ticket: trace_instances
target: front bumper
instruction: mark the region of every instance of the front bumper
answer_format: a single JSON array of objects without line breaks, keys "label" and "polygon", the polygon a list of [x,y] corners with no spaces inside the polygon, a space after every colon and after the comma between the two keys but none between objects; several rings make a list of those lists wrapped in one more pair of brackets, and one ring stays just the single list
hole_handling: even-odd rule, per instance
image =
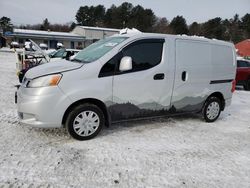
[{"label": "front bumper", "polygon": [[70,99],[62,92],[60,88],[56,86],[52,87],[32,88],[26,88],[21,86],[17,92],[17,105],[18,113],[20,124],[34,127],[43,128],[55,128],[62,127],[62,120],[64,113],[68,107],[71,103]]}]

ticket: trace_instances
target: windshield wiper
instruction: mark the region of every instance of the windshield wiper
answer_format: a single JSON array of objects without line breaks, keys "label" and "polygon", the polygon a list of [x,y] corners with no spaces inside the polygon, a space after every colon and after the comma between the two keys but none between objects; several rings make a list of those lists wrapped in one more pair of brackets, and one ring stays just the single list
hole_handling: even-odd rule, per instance
[{"label": "windshield wiper", "polygon": [[79,59],[73,59],[70,61],[73,61],[81,63],[90,63],[88,61],[84,61]]},{"label": "windshield wiper", "polygon": [[81,62],[79,63],[83,62],[82,61],[78,59],[71,59],[71,61]]}]

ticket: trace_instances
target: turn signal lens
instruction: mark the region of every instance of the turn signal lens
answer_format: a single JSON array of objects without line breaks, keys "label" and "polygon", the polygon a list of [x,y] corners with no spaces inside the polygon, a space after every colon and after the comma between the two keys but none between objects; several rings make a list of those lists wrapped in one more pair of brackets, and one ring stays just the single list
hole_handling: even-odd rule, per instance
[{"label": "turn signal lens", "polygon": [[58,85],[59,82],[61,78],[61,75],[53,75],[50,80],[49,84],[50,86],[54,86]]}]

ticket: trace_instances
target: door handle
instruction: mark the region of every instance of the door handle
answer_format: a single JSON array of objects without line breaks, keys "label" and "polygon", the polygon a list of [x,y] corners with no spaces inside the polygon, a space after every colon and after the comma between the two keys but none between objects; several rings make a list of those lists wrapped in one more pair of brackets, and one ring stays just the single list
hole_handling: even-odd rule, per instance
[{"label": "door handle", "polygon": [[188,72],[184,71],[182,73],[181,79],[182,77],[182,81],[187,81],[187,73]]},{"label": "door handle", "polygon": [[163,80],[165,78],[165,74],[164,73],[160,73],[155,75],[154,76],[154,80]]}]

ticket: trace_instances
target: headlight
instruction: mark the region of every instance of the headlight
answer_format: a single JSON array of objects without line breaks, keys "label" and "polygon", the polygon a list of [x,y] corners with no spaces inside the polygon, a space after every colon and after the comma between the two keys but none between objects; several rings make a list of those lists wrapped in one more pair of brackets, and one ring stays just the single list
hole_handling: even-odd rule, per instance
[{"label": "headlight", "polygon": [[60,74],[55,74],[53,75],[43,76],[29,81],[27,85],[27,87],[31,88],[44,87],[50,86],[54,86],[58,85],[61,79],[62,75]]}]

